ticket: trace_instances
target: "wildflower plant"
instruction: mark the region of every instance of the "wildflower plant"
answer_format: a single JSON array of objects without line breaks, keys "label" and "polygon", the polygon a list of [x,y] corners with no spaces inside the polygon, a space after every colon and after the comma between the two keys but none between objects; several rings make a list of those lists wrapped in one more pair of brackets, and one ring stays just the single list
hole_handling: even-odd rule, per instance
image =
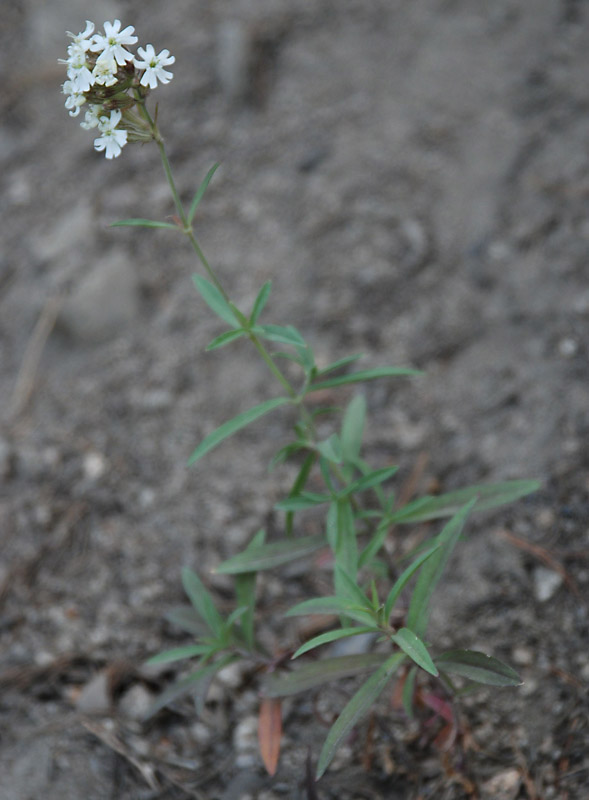
[{"label": "wildflower plant", "polygon": [[[515,671],[492,656],[465,648],[442,652],[426,637],[433,594],[471,515],[510,503],[538,489],[538,482],[521,480],[473,487],[403,503],[389,486],[398,468],[394,465],[374,469],[363,457],[362,446],[367,406],[363,394],[356,394],[344,409],[317,407],[313,397],[346,385],[418,376],[416,369],[388,366],[356,369],[360,355],[346,356],[320,367],[311,346],[294,326],[261,322],[272,290],[270,280],[261,287],[250,310],[240,309],[229,297],[198,243],[193,226],[198,207],[218,166],[211,168],[186,208],[180,199],[157,122],[145,105],[150,90],[174,77],[166,68],[175,62],[167,49],[157,54],[152,44],[137,48],[137,56],[129,48],[137,43],[133,27],[115,21],[98,34],[89,20],[83,32],[70,36],[64,92],[70,116],[76,117],[87,104],[82,127],[100,133],[93,145],[109,159],[118,157],[126,143],[152,141],[157,143],[176,212],[173,223],[136,218],[120,221],[113,225],[172,229],[184,233],[205,273],[193,275],[194,286],[207,306],[226,326],[208,345],[209,352],[247,338],[275,380],[278,393],[227,421],[198,444],[187,464],[194,465],[222,442],[265,415],[286,407],[297,411],[292,440],[275,454],[272,467],[291,460],[297,464],[296,476],[288,495],[274,507],[285,514],[281,538],[267,542],[265,530],[258,530],[247,547],[218,566],[216,572],[234,577],[235,609],[225,618],[199,576],[187,566],[182,571],[182,583],[192,608],[170,612],[169,619],[195,638],[193,643],[161,653],[150,660],[153,665],[195,658],[194,670],[164,691],[150,711],[152,715],[182,694],[202,689],[221,668],[236,661],[247,661],[263,673],[260,709],[260,750],[267,769],[273,774],[279,761],[280,699],[344,678],[361,675],[363,681],[329,731],[318,760],[316,778],[323,776],[339,746],[397,674],[404,710],[412,716],[421,676],[439,685],[437,708],[479,683],[502,688],[521,683]],[[256,575],[321,552],[330,553],[332,589],[328,596],[307,598],[286,612],[286,616],[329,615],[333,624],[288,654],[266,652],[257,634]],[[382,559],[385,546],[404,525],[443,521],[441,528],[403,557]],[[327,644],[363,634],[373,634],[373,652],[308,660],[301,658]],[[324,511],[320,534],[298,535],[296,522],[299,514],[311,509]],[[319,435],[317,421],[319,414],[333,419],[332,433],[324,438]],[[281,366],[284,358],[295,365],[299,377],[293,382]]]}]

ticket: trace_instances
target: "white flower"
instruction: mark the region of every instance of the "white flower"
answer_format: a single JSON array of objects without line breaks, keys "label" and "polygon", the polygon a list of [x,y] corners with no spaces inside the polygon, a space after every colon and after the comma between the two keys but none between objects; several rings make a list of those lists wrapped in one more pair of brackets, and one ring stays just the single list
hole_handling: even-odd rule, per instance
[{"label": "white flower", "polygon": [[65,102],[65,107],[70,110],[69,115],[73,117],[77,116],[80,112],[80,108],[86,101],[84,94],[77,91],[74,84],[70,79],[64,82],[62,88],[62,92],[68,96]]},{"label": "white flower", "polygon": [[117,126],[121,119],[121,110],[116,110],[111,112],[110,117],[103,116],[99,118],[98,127],[102,135],[98,138],[94,140],[94,146],[97,151],[101,151],[105,150],[105,155],[108,160],[119,156],[122,148],[127,142],[127,130],[117,130]]},{"label": "white flower", "polygon": [[89,65],[86,60],[86,52],[81,44],[72,43],[68,47],[68,59],[61,62],[67,64],[67,76],[73,84],[76,92],[85,92],[89,90],[93,82],[92,73],[90,72]]},{"label": "white flower", "polygon": [[95,34],[90,49],[94,52],[103,52],[114,58],[117,64],[122,65],[133,59],[133,55],[122,46],[135,44],[138,40],[137,36],[132,35],[134,31],[134,26],[128,26],[121,31],[121,21],[117,19],[112,23],[104,22],[104,35],[99,34]]},{"label": "white flower", "polygon": [[96,63],[92,72],[92,77],[95,84],[102,85],[108,87],[117,83],[116,73],[118,68],[117,64],[113,56],[106,51],[97,58]]},{"label": "white flower", "polygon": [[89,38],[92,34],[95,27],[93,22],[86,20],[86,27],[84,31],[76,35],[68,31],[67,35],[71,37],[73,41],[73,44],[82,47],[84,51],[88,50],[92,44],[92,40]]},{"label": "white flower", "polygon": [[167,83],[173,78],[173,74],[163,68],[175,62],[175,57],[170,55],[169,50],[164,49],[156,56],[154,48],[150,43],[144,48],[140,47],[136,50],[142,59],[134,58],[134,66],[145,71],[140,81],[141,85],[148,86],[153,89],[157,87],[158,80],[163,84]]},{"label": "white flower", "polygon": [[90,108],[86,112],[84,121],[80,123],[81,127],[87,130],[97,127],[103,110],[102,105],[98,104],[92,104]]}]

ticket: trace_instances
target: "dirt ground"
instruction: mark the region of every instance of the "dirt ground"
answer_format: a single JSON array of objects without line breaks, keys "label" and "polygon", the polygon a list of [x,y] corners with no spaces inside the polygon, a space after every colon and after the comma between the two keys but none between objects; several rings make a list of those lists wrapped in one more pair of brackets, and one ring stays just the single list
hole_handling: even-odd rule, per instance
[{"label": "dirt ground", "polygon": [[[337,798],[580,800],[589,796],[589,279],[589,7],[579,0],[504,0],[483,4],[457,0],[201,0],[53,1],[3,4],[0,22],[0,416],[0,539],[0,797],[4,800],[105,800]],[[474,520],[440,591],[430,637],[437,647],[481,648],[513,665],[526,681],[521,688],[479,692],[461,704],[462,736],[448,752],[436,748],[430,723],[410,723],[383,698],[315,787],[306,778],[306,760],[316,759],[329,724],[353,688],[346,684],[286,703],[283,751],[276,776],[266,777],[255,747],[256,677],[230,669],[214,687],[201,719],[187,697],[145,724],[144,708],[175,673],[145,674],[143,659],[188,638],[163,620],[167,610],[184,602],[179,577],[185,564],[204,575],[223,608],[233,603],[228,581],[207,576],[216,563],[241,549],[261,524],[277,532],[283,520],[271,509],[289,484],[292,468],[267,469],[270,457],[288,435],[289,415],[277,412],[225,444],[190,471],[185,462],[200,438],[229,417],[277,392],[245,344],[206,354],[203,348],[220,330],[191,286],[194,265],[188,245],[173,233],[108,228],[110,222],[133,215],[164,219],[173,212],[155,146],[129,146],[112,163],[92,151],[92,136],[66,115],[60,90],[66,30],[81,31],[85,18],[133,23],[141,41],[175,54],[174,81],[153,94],[182,194],[188,198],[213,162],[223,162],[201,208],[196,233],[238,304],[246,308],[265,279],[274,281],[267,320],[293,323],[311,340],[323,362],[362,351],[367,365],[412,365],[425,371],[422,379],[377,382],[366,388],[370,417],[366,456],[376,465],[401,464],[399,486],[418,474],[418,491],[514,478],[538,478],[543,489],[504,511]],[[276,648],[292,647],[299,633],[276,615],[314,585],[306,570],[264,574],[260,605]]]}]

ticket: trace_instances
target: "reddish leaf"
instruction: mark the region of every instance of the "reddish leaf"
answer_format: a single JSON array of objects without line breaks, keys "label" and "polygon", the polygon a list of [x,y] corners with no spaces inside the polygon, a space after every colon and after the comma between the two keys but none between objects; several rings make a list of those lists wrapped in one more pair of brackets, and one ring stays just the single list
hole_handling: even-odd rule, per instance
[{"label": "reddish leaf", "polygon": [[258,727],[258,736],[261,756],[265,767],[269,775],[274,775],[276,771],[280,750],[282,726],[281,713],[281,700],[278,698],[269,698],[267,697],[262,699],[260,707]]},{"label": "reddish leaf", "polygon": [[433,710],[449,723],[454,723],[454,717],[451,704],[431,693],[421,693],[421,699],[424,704]]}]

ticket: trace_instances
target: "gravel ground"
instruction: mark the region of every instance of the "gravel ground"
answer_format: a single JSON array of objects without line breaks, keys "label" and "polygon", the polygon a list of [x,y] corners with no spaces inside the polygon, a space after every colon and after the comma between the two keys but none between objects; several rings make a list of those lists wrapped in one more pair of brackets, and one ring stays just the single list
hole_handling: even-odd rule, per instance
[{"label": "gravel ground", "polygon": [[[483,8],[463,0],[290,0],[174,0],[164,5],[153,0],[27,2],[3,8],[0,24],[0,244],[0,601],[0,796],[5,800],[336,798],[583,800],[589,784],[588,740],[589,424],[589,9],[579,0],[498,1]],[[109,228],[109,222],[132,215],[163,219],[173,213],[155,147],[129,147],[112,163],[92,151],[91,136],[66,115],[60,90],[66,30],[82,30],[85,17],[133,24],[141,40],[175,54],[174,81],[153,94],[181,191],[187,198],[214,161],[223,163],[199,211],[198,238],[237,302],[246,307],[265,280],[274,281],[267,319],[293,323],[310,338],[322,362],[363,351],[366,365],[412,365],[425,371],[422,379],[376,382],[365,389],[370,415],[366,456],[376,464],[400,463],[399,486],[416,476],[419,492],[514,478],[538,478],[543,489],[505,511],[474,520],[440,592],[430,634],[436,646],[481,648],[514,665],[526,680],[521,688],[476,693],[460,706],[460,738],[445,752],[427,719],[410,723],[383,699],[316,786],[306,779],[307,758],[316,759],[328,725],[354,687],[346,684],[285,704],[283,751],[276,776],[264,775],[256,744],[257,676],[231,668],[215,683],[201,717],[187,699],[145,724],[144,709],[172,676],[142,671],[145,657],[187,639],[163,620],[165,612],[184,601],[178,576],[186,564],[205,576],[222,559],[240,550],[261,524],[277,531],[282,520],[271,510],[292,477],[292,468],[266,469],[272,454],[288,435],[289,415],[278,412],[223,445],[192,471],[184,464],[198,441],[228,417],[276,393],[268,376],[244,344],[207,354],[203,348],[220,330],[191,286],[194,264],[187,244],[167,232]],[[275,614],[323,580],[304,571],[265,573],[259,593],[270,645],[287,650],[301,634]],[[222,608],[233,602],[229,584],[218,576],[208,581]]]}]

